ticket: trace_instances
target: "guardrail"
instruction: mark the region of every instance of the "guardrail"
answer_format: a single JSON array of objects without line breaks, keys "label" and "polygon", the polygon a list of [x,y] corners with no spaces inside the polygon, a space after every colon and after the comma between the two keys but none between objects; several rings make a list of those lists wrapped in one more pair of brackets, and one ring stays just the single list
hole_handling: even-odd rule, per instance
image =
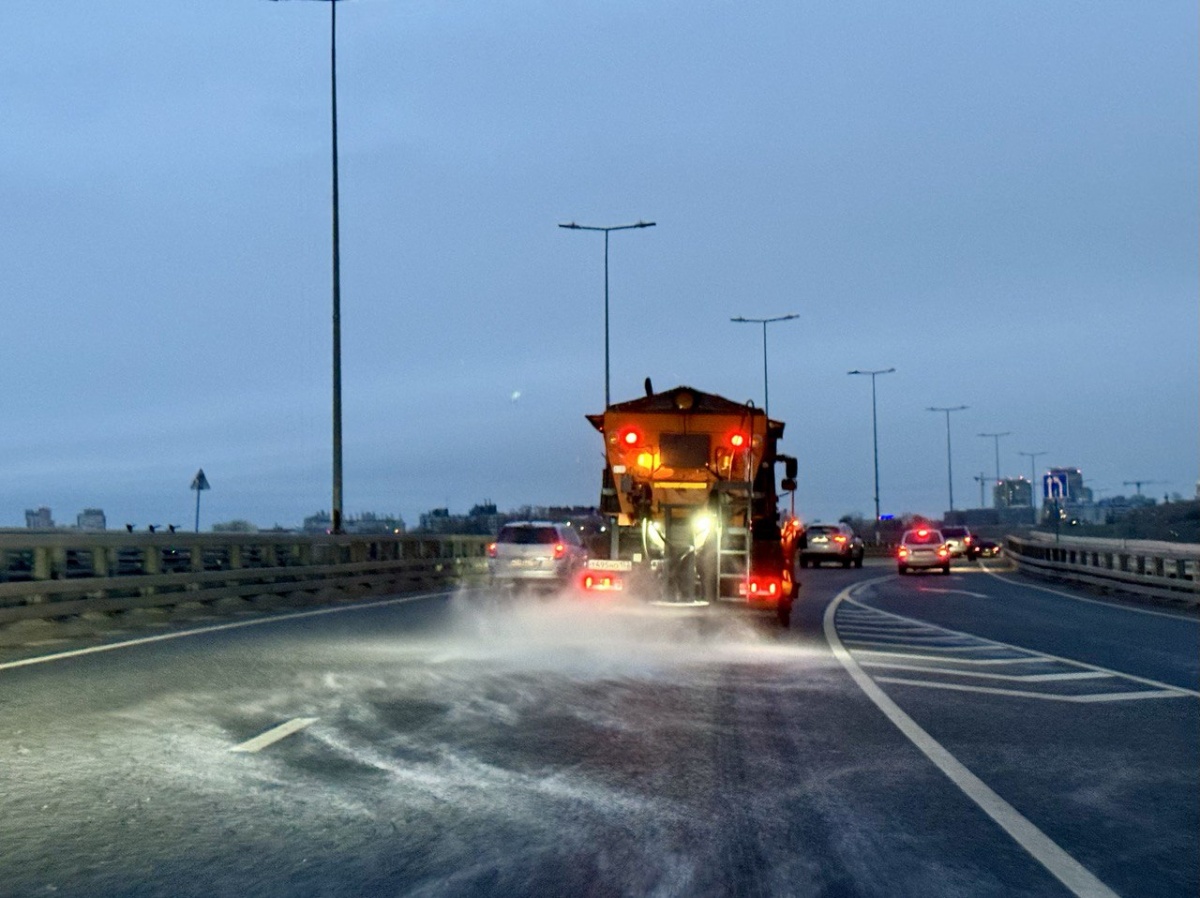
[{"label": "guardrail", "polygon": [[266,595],[329,593],[328,597],[385,594],[451,585],[480,579],[486,571],[486,536],[330,535],[247,533],[204,534],[92,532],[0,533],[0,623],[75,615],[90,611],[107,612]]},{"label": "guardrail", "polygon": [[1006,552],[1022,572],[1042,577],[1063,580],[1184,603],[1193,606],[1200,605],[1200,545],[1162,542],[1071,537],[1063,537],[1035,532],[1026,537],[1006,536]]}]

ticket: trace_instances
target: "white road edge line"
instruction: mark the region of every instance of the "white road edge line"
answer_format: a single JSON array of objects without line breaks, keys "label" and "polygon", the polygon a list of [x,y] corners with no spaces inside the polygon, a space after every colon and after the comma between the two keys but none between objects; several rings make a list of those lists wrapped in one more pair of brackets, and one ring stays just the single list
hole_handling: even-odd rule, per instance
[{"label": "white road edge line", "polygon": [[317,722],[319,718],[294,718],[267,731],[230,749],[231,752],[240,753],[255,753]]},{"label": "white road edge line", "polygon": [[[1118,898],[1115,893],[969,770],[903,711],[883,691],[861,668],[842,644],[834,626],[835,611],[849,595],[849,588],[837,594],[826,610],[823,623],[825,636],[833,653],[859,687],[896,727],[966,795],[973,801],[1025,850],[1079,898]],[[890,576],[864,582],[868,584],[890,579]]]},{"label": "white road edge line", "polygon": [[[1063,662],[1070,665],[1103,672],[1135,682],[1168,691],[1173,691],[1200,698],[1200,691],[1176,686],[1151,679],[1060,656],[1038,652],[1040,658]],[[994,646],[1021,652],[1031,652],[1032,650],[996,640],[985,640]],[[912,623],[922,623],[915,619],[873,608],[877,613]],[[850,603],[865,608],[873,607],[861,604],[856,598],[846,598]],[[954,633],[959,631],[945,630],[945,632]],[[972,637],[980,640],[984,637]],[[950,652],[955,649],[945,649]],[[875,581],[861,581],[867,583]]]},{"label": "white road edge line", "polygon": [[251,620],[240,621],[184,630],[40,656],[0,663],[0,671],[142,645],[216,632],[269,624],[275,622],[398,604],[402,604],[447,595],[444,591],[396,598],[386,600],[268,616]]},{"label": "white road edge line", "polygon": [[1028,674],[1003,674],[939,667],[932,667],[885,661],[875,661],[865,660],[858,663],[863,667],[874,667],[950,676],[956,676],[968,678],[993,679],[1018,682],[1041,682],[1074,681],[1090,679],[1112,679],[1113,675],[1095,671],[1082,671],[1066,673]]},{"label": "white road edge line", "polygon": [[1082,602],[1099,605],[1112,609],[1128,611],[1147,615],[1164,617],[1176,620],[1188,621],[1192,623],[1200,623],[1200,617],[1193,617],[1188,615],[1150,609],[1146,609],[1077,595],[1027,582],[1014,580],[1004,577],[985,567],[984,571],[991,576],[1001,581],[1018,587],[1034,589]]}]

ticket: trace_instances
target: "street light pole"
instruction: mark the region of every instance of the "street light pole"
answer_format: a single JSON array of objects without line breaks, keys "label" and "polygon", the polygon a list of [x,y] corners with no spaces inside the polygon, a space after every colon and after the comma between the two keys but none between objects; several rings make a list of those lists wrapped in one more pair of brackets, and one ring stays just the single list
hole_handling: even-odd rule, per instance
[{"label": "street light pole", "polygon": [[1046,451],[1030,452],[1021,451],[1017,454],[1030,457],[1031,475],[1030,481],[1031,489],[1031,503],[1035,525],[1037,521],[1037,505],[1036,486],[1035,463],[1037,457],[1047,453]]},{"label": "street light pole", "polygon": [[870,370],[865,371],[856,369],[847,373],[851,375],[867,375],[871,376],[872,402],[873,448],[874,465],[874,501],[876,526],[877,528],[881,513],[880,502],[879,475],[876,404],[876,376],[895,372],[895,367],[887,369]]},{"label": "street light pole", "polygon": [[928,407],[927,411],[941,412],[945,413],[946,419],[947,449],[948,474],[949,492],[949,510],[954,512],[951,445],[950,414],[957,411],[966,410],[967,406],[964,405],[956,407]]},{"label": "street light pole", "polygon": [[[981,433],[977,436],[984,437],[994,438],[995,445],[996,484],[999,484],[1000,480],[999,445],[1000,438],[1004,436],[1011,435],[1011,432],[1003,432],[1001,433]],[[981,508],[982,506],[982,498],[981,500]]]},{"label": "street light pole", "polygon": [[333,434],[331,531],[335,534],[342,533],[343,493],[342,436],[341,366],[340,287],[340,262],[337,113],[336,64],[336,16],[337,0],[329,0],[331,11],[330,52],[331,70],[332,196],[332,270],[333,280],[332,293],[333,369],[332,378],[333,386],[332,417]]},{"label": "street light pole", "polygon": [[754,318],[736,317],[729,319],[736,323],[757,323],[762,325],[763,343],[764,395],[764,414],[769,422],[769,397],[767,351],[767,325],[772,323],[795,319],[799,317],[796,313],[768,318]]},{"label": "street light pole", "polygon": [[639,221],[633,224],[614,226],[593,226],[581,225],[574,222],[559,224],[560,228],[576,230],[599,231],[604,233],[604,337],[605,359],[605,410],[611,405],[610,380],[609,278],[609,233],[613,231],[654,227],[657,223],[651,222]]}]

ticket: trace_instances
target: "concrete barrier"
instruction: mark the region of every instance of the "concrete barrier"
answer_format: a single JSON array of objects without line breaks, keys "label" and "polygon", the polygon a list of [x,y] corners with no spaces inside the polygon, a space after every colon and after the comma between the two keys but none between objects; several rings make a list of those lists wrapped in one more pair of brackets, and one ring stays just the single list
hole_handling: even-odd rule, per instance
[{"label": "concrete barrier", "polygon": [[1023,573],[1177,602],[1200,607],[1200,545],[1164,542],[1067,537],[1035,532],[1026,537],[1009,536],[1005,538],[1006,553]]},{"label": "concrete barrier", "polygon": [[199,602],[207,603],[227,598],[304,593],[327,598],[386,594],[480,582],[486,573],[486,536],[328,535],[257,533],[204,534],[92,532],[0,533],[0,623],[75,615],[90,611],[107,612]]}]

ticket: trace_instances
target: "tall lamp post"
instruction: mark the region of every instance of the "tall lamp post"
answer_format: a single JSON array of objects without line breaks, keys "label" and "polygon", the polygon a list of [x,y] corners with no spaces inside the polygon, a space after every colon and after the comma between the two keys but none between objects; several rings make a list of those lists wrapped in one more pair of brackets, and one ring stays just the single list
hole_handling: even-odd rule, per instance
[{"label": "tall lamp post", "polygon": [[651,222],[639,221],[633,224],[614,226],[595,226],[581,225],[574,222],[559,224],[560,228],[575,230],[599,231],[604,233],[604,336],[605,358],[605,410],[611,405],[610,380],[609,293],[609,234],[613,231],[654,227],[657,223]]},{"label": "tall lamp post", "polygon": [[847,373],[851,375],[865,375],[871,378],[874,472],[874,501],[876,528],[880,519],[880,499],[876,403],[876,376],[885,374],[895,373],[895,367],[887,369],[871,370],[860,370],[856,369]]},{"label": "tall lamp post", "polygon": [[1033,512],[1034,523],[1036,524],[1037,520],[1037,506],[1035,466],[1036,458],[1041,455],[1047,454],[1047,451],[1027,452],[1021,451],[1017,454],[1030,457],[1031,475],[1030,481],[1031,489],[1031,504]]},{"label": "tall lamp post", "polygon": [[331,533],[342,533],[343,493],[341,371],[340,281],[339,200],[336,64],[336,11],[338,0],[325,0],[331,7],[330,32],[331,136],[332,176],[332,410],[332,488]]},{"label": "tall lamp post", "polygon": [[799,318],[798,314],[793,313],[769,318],[756,318],[736,317],[729,319],[736,323],[756,323],[762,325],[763,343],[764,396],[764,414],[769,421],[769,399],[767,353],[767,324]]},{"label": "tall lamp post", "polygon": [[967,406],[963,405],[955,407],[928,407],[927,411],[940,412],[945,413],[946,419],[947,449],[948,474],[949,492],[949,510],[954,512],[952,466],[951,445],[950,414],[957,411],[966,410]]},{"label": "tall lamp post", "polygon": [[[977,435],[981,437],[993,438],[995,442],[995,483],[998,485],[1000,481],[999,443],[1000,438],[1006,436],[1011,435],[1011,432],[1004,432],[1000,433],[981,433]],[[982,498],[981,500],[981,508],[982,506]]]}]

